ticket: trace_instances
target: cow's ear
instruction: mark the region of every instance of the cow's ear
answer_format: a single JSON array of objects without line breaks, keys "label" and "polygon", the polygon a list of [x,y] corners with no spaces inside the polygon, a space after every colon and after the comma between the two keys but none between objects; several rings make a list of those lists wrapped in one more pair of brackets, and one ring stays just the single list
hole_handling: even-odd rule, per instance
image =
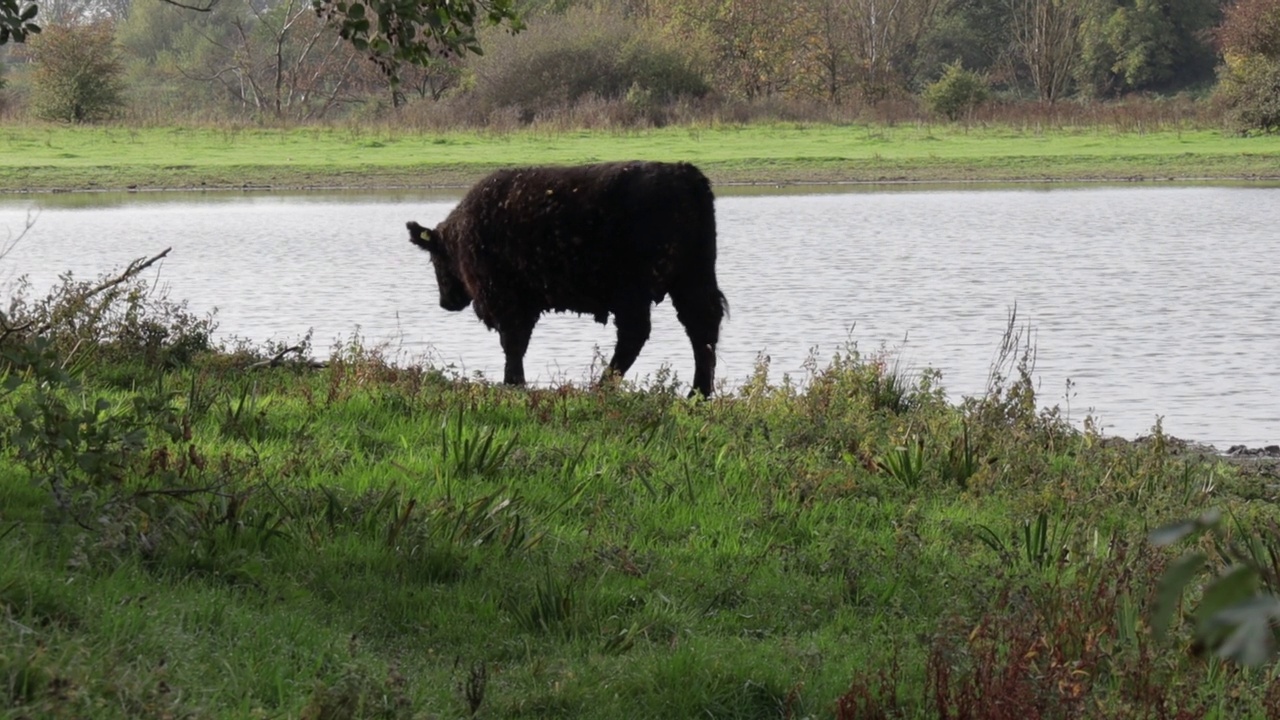
[{"label": "cow's ear", "polygon": [[429,252],[438,253],[443,251],[443,246],[442,239],[439,232],[433,229],[423,227],[415,222],[411,221],[406,224],[410,234],[410,239],[413,244]]}]

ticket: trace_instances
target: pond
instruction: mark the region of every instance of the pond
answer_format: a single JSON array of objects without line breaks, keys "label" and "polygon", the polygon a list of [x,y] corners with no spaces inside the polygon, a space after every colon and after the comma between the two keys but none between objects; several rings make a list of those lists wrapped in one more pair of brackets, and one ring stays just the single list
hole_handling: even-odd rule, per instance
[{"label": "pond", "polygon": [[[1108,433],[1132,438],[1149,432],[1159,414],[1168,433],[1219,446],[1280,443],[1280,274],[1274,269],[1280,238],[1280,186],[971,187],[889,188],[814,187],[718,189],[719,278],[733,313],[722,329],[718,373],[731,390],[740,386],[766,355],[775,381],[785,373],[803,381],[805,360],[814,354],[824,366],[834,352],[853,345],[865,354],[885,350],[906,369],[936,368],[952,400],[982,392],[1012,307],[1032,329],[1041,402],[1062,407],[1077,424],[1090,411]],[[395,356],[501,379],[503,358],[496,337],[468,311],[451,314],[439,308],[429,258],[406,241],[405,220],[435,225],[461,196],[457,191],[334,194],[112,194],[0,197],[0,247],[20,233],[30,215],[35,223],[0,263],[0,289],[25,274],[42,290],[68,269],[85,278],[172,246],[173,251],[153,278],[202,313],[216,308],[221,334],[259,340],[294,340],[311,329],[320,354],[357,332],[366,343],[386,342]],[[574,315],[549,315],[539,322],[525,363],[534,382],[584,381],[612,350],[613,330]],[[643,379],[667,365],[687,383],[692,376],[692,353],[668,301],[655,308],[653,334],[629,377]]]}]

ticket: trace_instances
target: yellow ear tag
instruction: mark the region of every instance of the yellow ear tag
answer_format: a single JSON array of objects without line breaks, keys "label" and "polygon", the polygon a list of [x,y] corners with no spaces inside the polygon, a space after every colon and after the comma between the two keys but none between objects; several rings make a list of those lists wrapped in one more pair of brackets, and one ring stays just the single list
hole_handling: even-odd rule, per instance
[{"label": "yellow ear tag", "polygon": [[429,242],[430,240],[429,231],[424,231],[420,233],[420,239],[424,241]]}]

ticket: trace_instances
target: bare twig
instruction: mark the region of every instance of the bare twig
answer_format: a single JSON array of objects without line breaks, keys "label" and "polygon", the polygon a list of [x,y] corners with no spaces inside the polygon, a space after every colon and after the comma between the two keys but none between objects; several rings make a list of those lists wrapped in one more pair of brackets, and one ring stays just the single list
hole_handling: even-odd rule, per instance
[{"label": "bare twig", "polygon": [[[140,258],[133,261],[116,277],[105,281],[78,296],[73,302],[77,305],[104,291],[119,285],[137,275],[168,255],[172,248],[170,247],[148,259]],[[37,335],[46,332],[52,328],[56,321],[51,320],[36,329]]]},{"label": "bare twig", "polygon": [[15,236],[12,236],[2,243],[0,243],[0,259],[4,258],[11,252],[30,230],[38,219],[39,213],[29,211],[25,220],[23,229]]},{"label": "bare twig", "polygon": [[162,0],[167,3],[183,9],[199,12],[211,12],[217,4],[219,0],[211,0],[198,4],[189,4],[175,0]]},{"label": "bare twig", "polygon": [[165,488],[142,490],[133,493],[130,499],[137,499],[147,497],[162,496],[177,499],[185,499],[192,496],[205,495],[222,498],[234,498],[236,493],[220,491],[222,487],[227,487],[227,482],[203,487]]},{"label": "bare twig", "polygon": [[[261,368],[277,368],[284,363],[284,356],[296,352],[301,352],[307,349],[300,345],[294,345],[276,353],[270,360],[261,360],[243,367],[247,370],[255,370]],[[308,368],[328,368],[329,364],[322,360],[305,360],[305,363]]]},{"label": "bare twig", "polygon": [[12,326],[8,324],[8,319],[4,312],[0,310],[0,346],[2,346],[7,338],[13,334],[24,332],[34,324],[34,320],[28,322],[19,326]]},{"label": "bare twig", "polygon": [[[35,224],[38,214],[34,215],[29,212],[25,221],[23,229],[15,236],[8,239],[0,246],[0,260],[7,256],[25,236]],[[24,332],[34,324],[34,319],[19,326],[13,326],[9,324],[9,318],[5,311],[0,308],[0,347],[8,337],[13,334]]]},{"label": "bare twig", "polygon": [[16,628],[20,635],[36,634],[36,631],[26,626],[11,618],[7,618],[8,622]]},{"label": "bare twig", "polygon": [[300,352],[304,350],[303,345],[295,345],[283,349],[272,358],[253,363],[247,366],[246,369],[255,369],[265,367],[276,367],[282,364],[284,357],[288,354],[296,352]]}]

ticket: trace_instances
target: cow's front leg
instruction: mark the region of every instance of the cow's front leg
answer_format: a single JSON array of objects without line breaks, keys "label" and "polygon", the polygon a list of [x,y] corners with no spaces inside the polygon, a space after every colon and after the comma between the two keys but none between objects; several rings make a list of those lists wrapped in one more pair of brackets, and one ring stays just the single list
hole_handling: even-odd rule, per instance
[{"label": "cow's front leg", "polygon": [[604,374],[605,379],[615,376],[621,377],[633,364],[650,335],[651,328],[650,305],[647,300],[631,303],[625,307],[620,307],[614,311],[614,320],[617,331],[617,342],[614,354]]},{"label": "cow's front leg", "polygon": [[521,385],[525,384],[523,361],[533,330],[538,318],[536,315],[529,317],[522,317],[510,322],[503,323],[499,330],[501,344],[505,355],[504,383],[510,385]]}]

